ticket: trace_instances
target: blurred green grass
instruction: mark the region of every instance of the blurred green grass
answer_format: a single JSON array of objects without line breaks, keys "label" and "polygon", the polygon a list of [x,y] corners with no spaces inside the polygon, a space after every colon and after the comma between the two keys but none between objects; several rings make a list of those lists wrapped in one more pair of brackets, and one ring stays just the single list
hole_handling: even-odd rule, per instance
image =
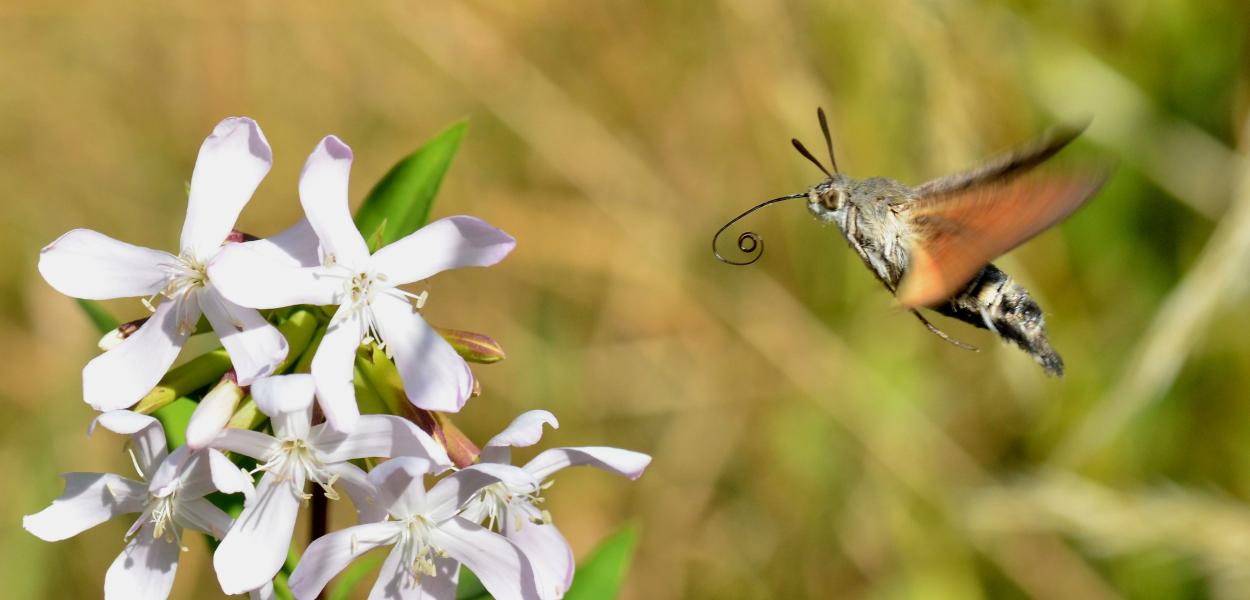
[{"label": "blurred green grass", "polygon": [[[57,496],[60,471],[125,469],[120,439],[82,436],[92,412],[80,401],[79,369],[94,353],[90,323],[37,277],[37,249],[72,227],[89,227],[137,244],[172,248],[185,206],[183,190],[200,141],[222,116],[245,113],[261,122],[277,162],[239,224],[259,236],[275,233],[300,216],[294,187],[302,160],[321,136],[334,132],[355,148],[354,203],[403,155],[454,120],[469,116],[470,128],[435,207],[435,215],[477,214],[518,237],[518,250],[499,267],[436,278],[427,312],[436,324],[487,332],[504,344],[510,359],[477,370],[486,391],[456,421],[480,442],[526,408],[550,408],[562,421],[547,445],[610,444],[652,452],[654,466],[637,484],[590,472],[562,473],[547,502],[580,557],[629,519],[642,527],[627,597],[1076,598],[1233,598],[1246,596],[1250,559],[1250,406],[1245,401],[1250,368],[1242,219],[1250,190],[1237,188],[1250,101],[1249,10],[1244,2],[785,2],[777,0],[671,3],[481,2],[311,6],[289,2],[126,6],[18,1],[0,6],[0,184],[7,235],[0,237],[0,403],[0,467],[10,480],[0,502],[0,577],[11,597],[95,597],[125,529],[119,521],[58,544],[43,544],[20,529],[20,519]],[[1119,161],[1108,188],[1072,219],[998,262],[1038,296],[1069,372],[1064,381],[1046,379],[1028,358],[977,330],[941,323],[984,351],[972,355],[942,343],[897,309],[832,229],[816,226],[799,207],[778,208],[749,223],[768,239],[768,255],[751,269],[730,268],[712,260],[706,242],[723,221],[759,200],[801,190],[819,177],[786,143],[791,136],[816,141],[815,106],[830,111],[840,166],[852,176],[889,175],[913,184],[970,164],[1062,120],[1092,115],[1093,125],[1066,158]],[[179,571],[177,597],[218,597],[206,553],[194,545]],[[140,315],[138,303],[108,303],[120,318]]]}]

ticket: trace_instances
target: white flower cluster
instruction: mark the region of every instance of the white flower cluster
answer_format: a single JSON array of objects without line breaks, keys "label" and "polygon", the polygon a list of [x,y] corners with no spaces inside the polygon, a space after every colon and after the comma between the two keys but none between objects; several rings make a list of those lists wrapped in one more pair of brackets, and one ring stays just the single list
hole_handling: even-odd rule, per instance
[{"label": "white flower cluster", "polygon": [[[429,294],[400,289],[452,268],[494,265],[516,245],[512,237],[476,218],[460,216],[438,220],[372,253],[351,219],[347,198],[352,151],[333,135],[321,140],[299,176],[299,195],[306,219],[271,239],[247,241],[232,230],[237,217],[271,167],[272,153],[258,125],[249,118],[222,120],[201,147],[191,181],[188,210],[177,255],[131,245],[90,230],[72,230],[42,250],[38,268],[50,285],[68,296],[89,300],[139,297],[153,314],[83,369],[83,399],[102,413],[91,423],[130,437],[129,449],[140,481],[109,474],[67,473],[65,493],[47,508],[24,519],[25,529],[47,541],[63,540],[121,514],[140,513],[105,579],[105,598],[166,598],[171,590],[185,528],[219,539],[212,561],[224,593],[269,597],[288,556],[299,508],[310,498],[309,481],[334,500],[342,488],[356,505],[359,524],[313,539],[287,581],[295,598],[314,598],[352,559],[379,546],[392,546],[370,598],[454,598],[460,563],[472,570],[495,598],[560,598],[568,588],[575,570],[571,549],[539,504],[548,476],[566,466],[589,465],[637,479],[651,459],[645,454],[608,447],[561,448],[544,451],[523,467],[511,466],[510,447],[534,445],[555,418],[545,410],[525,413],[483,447],[479,462],[457,469],[442,444],[410,420],[397,415],[361,414],[356,400],[356,356],[362,344],[375,344],[395,365],[407,400],[423,411],[457,412],[474,392],[474,375],[454,347],[420,317]],[[233,364],[233,381],[248,391],[269,425],[248,429],[227,425],[238,401],[205,395],[187,427],[187,443],[171,451],[160,421],[130,409],[161,381],[204,316]],[[305,374],[289,374],[288,341],[261,311],[300,305],[327,307],[330,313]],[[243,511],[234,519],[205,496],[243,493]],[[255,470],[242,471],[227,454],[255,459]],[[440,478],[426,491],[426,475]],[[326,422],[314,423],[317,406]],[[378,464],[368,473],[357,464]]]}]

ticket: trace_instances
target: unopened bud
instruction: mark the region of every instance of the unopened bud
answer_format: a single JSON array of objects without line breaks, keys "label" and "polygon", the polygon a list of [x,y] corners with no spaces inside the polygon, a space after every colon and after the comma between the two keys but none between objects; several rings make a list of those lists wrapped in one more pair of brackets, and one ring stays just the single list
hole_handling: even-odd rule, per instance
[{"label": "unopened bud", "polygon": [[484,334],[439,327],[435,327],[436,331],[449,343],[464,360],[471,362],[486,364],[497,362],[507,357],[499,342]]},{"label": "unopened bud", "polygon": [[239,243],[259,240],[259,238],[233,228],[227,235],[223,243]]},{"label": "unopened bud", "polygon": [[232,369],[224,375],[219,383],[209,391],[199,403],[190,418],[186,432],[187,445],[195,451],[206,446],[227,426],[240,400],[246,395],[246,391],[238,385],[235,373]]},{"label": "unopened bud", "polygon": [[444,448],[454,464],[459,468],[463,468],[478,462],[481,451],[450,419],[447,415],[418,408],[405,402],[404,416],[428,433]]},{"label": "unopened bud", "polygon": [[100,339],[97,345],[103,351],[107,351],[114,348],[140,328],[151,317],[146,317],[129,322],[124,323],[106,334]]}]

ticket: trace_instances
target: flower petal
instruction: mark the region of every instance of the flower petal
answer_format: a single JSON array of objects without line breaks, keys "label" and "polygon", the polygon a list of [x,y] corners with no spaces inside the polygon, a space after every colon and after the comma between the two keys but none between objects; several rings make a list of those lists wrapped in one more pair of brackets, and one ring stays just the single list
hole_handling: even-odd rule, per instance
[{"label": "flower petal", "polygon": [[220,122],[201,146],[191,180],[188,207],[182,231],[180,247],[201,260],[211,257],[223,243],[233,227],[241,211],[270,169],[272,162],[272,154],[268,143],[256,122],[249,118],[231,117]]},{"label": "flower petal", "polygon": [[150,296],[165,288],[169,275],[163,266],[176,263],[176,258],[168,253],[132,245],[91,230],[76,229],[68,232],[41,250],[38,268],[46,281],[55,289],[65,295],[77,298],[101,300],[105,299]]},{"label": "flower petal", "polygon": [[277,600],[278,596],[276,595],[272,581],[259,588],[249,591],[249,600]]},{"label": "flower petal", "polygon": [[363,335],[359,318],[347,305],[338,309],[318,347],[311,364],[311,372],[316,384],[317,395],[323,412],[330,427],[338,431],[349,432],[355,427],[359,414],[353,381],[355,372],[354,366],[355,356]]},{"label": "flower petal", "polygon": [[385,274],[396,286],[425,279],[446,270],[465,267],[483,267],[496,264],[511,252],[516,242],[511,236],[479,219],[467,216],[454,216],[435,221],[381,249],[371,258],[371,265],[375,270]]},{"label": "flower petal", "polygon": [[276,438],[260,432],[233,428],[228,428],[220,433],[212,442],[211,447],[219,449],[239,453],[263,462],[279,447],[280,443]]},{"label": "flower petal", "polygon": [[230,530],[233,520],[227,513],[203,498],[180,500],[175,516],[180,525],[209,535],[215,538],[220,539]]},{"label": "flower petal", "polygon": [[200,498],[216,490],[226,494],[243,493],[246,499],[251,500],[255,490],[251,476],[216,449],[210,448],[194,453],[195,462],[189,465],[182,477],[182,485],[179,497],[185,500]]},{"label": "flower petal", "polygon": [[422,576],[419,581],[415,581],[404,564],[405,557],[399,548],[394,548],[388,555],[379,571],[378,577],[368,596],[368,600],[455,600],[458,582],[459,562],[449,558],[433,558],[435,573],[431,576]]},{"label": "flower petal", "polygon": [[108,570],[105,580],[105,600],[162,600],[168,597],[174,581],[180,549],[177,543],[154,535],[154,523],[147,523],[129,541],[122,553],[117,557]]},{"label": "flower petal", "polygon": [[293,374],[262,378],[254,383],[251,388],[253,398],[259,410],[270,417],[276,437],[282,439],[292,438],[299,439],[308,439],[310,432],[315,386],[312,376],[305,374]]},{"label": "flower petal", "polygon": [[146,480],[150,480],[156,469],[168,454],[167,443],[163,428],[160,422],[153,417],[128,410],[116,410],[100,414],[93,420],[88,430],[88,435],[92,434],[96,426],[100,425],[116,433],[130,436],[136,464],[140,471],[140,475]]},{"label": "flower petal", "polygon": [[262,254],[276,263],[292,268],[305,267],[313,267],[321,265],[320,252],[320,244],[316,233],[306,218],[302,218],[293,225],[271,237],[247,242],[243,242],[248,248]]},{"label": "flower petal", "polygon": [[574,556],[571,548],[565,538],[553,524],[537,524],[530,522],[512,523],[505,517],[500,529],[505,536],[524,552],[534,570],[538,590],[546,597],[562,597],[571,583],[575,572]]},{"label": "flower petal", "polygon": [[349,210],[348,195],[348,182],[353,155],[351,149],[334,135],[324,137],[306,161],[299,182],[300,200],[308,220],[316,232],[328,263],[336,263],[355,268],[365,265],[369,256],[365,241],[353,223]]},{"label": "flower petal", "polygon": [[381,293],[373,300],[372,307],[377,325],[401,375],[406,395],[416,407],[443,412],[458,412],[472,393],[473,377],[466,363],[444,339],[424,321],[408,302],[388,293]]},{"label": "flower petal", "polygon": [[321,455],[323,462],[339,462],[358,458],[412,456],[429,460],[437,467],[449,468],[452,464],[444,449],[428,434],[406,419],[391,415],[361,415],[351,433],[341,433],[327,427],[316,427],[311,437],[312,445]]},{"label": "flower petal", "polygon": [[224,298],[211,283],[199,292],[200,305],[222,344],[231,359],[239,385],[248,386],[256,379],[270,375],[279,364],[286,358],[288,351],[287,341],[275,327],[263,318],[257,310],[240,306]]},{"label": "flower petal", "polygon": [[498,446],[525,447],[536,444],[541,438],[544,424],[550,425],[554,429],[559,429],[559,424],[553,414],[545,410],[532,410],[521,414],[506,428],[487,442],[486,447]]},{"label": "flower petal", "polygon": [[536,585],[535,574],[526,556],[512,543],[502,536],[460,517],[452,517],[431,533],[432,544],[462,563],[477,576],[489,593],[497,600],[520,599],[530,600],[540,598]]},{"label": "flower petal", "polygon": [[378,500],[376,488],[369,479],[367,473],[352,463],[341,462],[339,463],[326,465],[326,469],[333,475],[337,475],[336,485],[344,490],[352,500],[354,506],[357,512],[358,523],[367,523],[376,522],[386,519],[387,513]]},{"label": "flower petal", "polygon": [[378,506],[398,518],[405,518],[423,512],[425,501],[424,476],[432,472],[433,464],[428,460],[411,457],[398,457],[384,462],[368,473],[369,479],[376,489]]},{"label": "flower petal", "polygon": [[121,514],[142,512],[146,504],[148,488],[146,484],[113,474],[81,473],[67,473],[62,475],[66,482],[65,491],[49,506],[40,512],[23,517],[23,528],[45,541],[56,541],[68,538]]},{"label": "flower petal", "polygon": [[435,520],[441,520],[454,513],[477,493],[482,488],[498,482],[502,482],[513,488],[530,488],[537,489],[540,482],[522,469],[509,465],[490,463],[479,463],[465,468],[438,481],[427,493],[422,511]]},{"label": "flower petal", "polygon": [[314,598],[324,589],[327,583],[357,557],[377,547],[392,543],[401,532],[401,525],[395,522],[380,522],[350,527],[327,534],[313,541],[304,552],[297,566],[288,581],[292,593],[297,599]]},{"label": "flower petal", "polygon": [[342,292],[344,283],[343,275],[320,266],[296,267],[281,259],[274,258],[268,249],[253,246],[254,242],[228,244],[208,263],[207,270],[209,278],[213,285],[224,297],[241,306],[262,309],[280,308],[300,304],[324,305],[337,304],[337,297]]},{"label": "flower petal", "polygon": [[[157,384],[177,357],[189,334],[179,331],[178,320],[180,311],[184,317],[198,319],[198,307],[188,299],[162,302],[151,317],[138,330],[112,349],[90,361],[83,370],[83,392],[85,401],[95,409],[105,411],[126,408],[136,403]],[[181,304],[187,305],[179,310]]]},{"label": "flower petal", "polygon": [[524,470],[540,481],[545,479],[558,470],[572,466],[588,465],[624,476],[632,480],[639,478],[652,459],[649,455],[624,449],[608,447],[572,447],[550,449],[541,453],[524,466]]},{"label": "flower petal", "polygon": [[[285,561],[292,537],[301,500],[289,479],[278,481],[276,477],[268,473],[262,478],[252,502],[246,503],[243,510],[214,553],[213,561],[221,587],[226,594],[240,594],[259,587],[273,578]],[[298,487],[302,492],[303,480]]]}]

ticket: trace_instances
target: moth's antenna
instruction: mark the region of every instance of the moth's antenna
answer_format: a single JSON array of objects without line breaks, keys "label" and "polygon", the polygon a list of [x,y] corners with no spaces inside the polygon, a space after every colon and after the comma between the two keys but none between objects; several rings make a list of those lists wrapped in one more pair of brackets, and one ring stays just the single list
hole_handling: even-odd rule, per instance
[{"label": "moth's antenna", "polygon": [[829,156],[834,173],[839,172],[831,140],[830,130],[828,124],[825,113],[821,107],[818,107],[817,114],[826,143]]},{"label": "moth's antenna", "polygon": [[[807,198],[806,193],[788,195],[763,202],[749,209],[733,219],[720,228],[713,237],[712,244],[714,256],[719,260],[725,263],[738,266],[744,266],[756,262],[763,254],[763,238],[756,233],[749,231],[745,232],[738,236],[737,245],[738,250],[752,258],[745,261],[736,261],[725,258],[717,249],[719,236],[727,229],[735,223],[763,207],[779,202],[792,199]],[[806,154],[805,149],[800,151]]]},{"label": "moth's antenna", "polygon": [[814,164],[824,173],[829,177],[833,176],[806,148],[803,144],[796,139],[792,138],[792,144],[799,153]]}]

